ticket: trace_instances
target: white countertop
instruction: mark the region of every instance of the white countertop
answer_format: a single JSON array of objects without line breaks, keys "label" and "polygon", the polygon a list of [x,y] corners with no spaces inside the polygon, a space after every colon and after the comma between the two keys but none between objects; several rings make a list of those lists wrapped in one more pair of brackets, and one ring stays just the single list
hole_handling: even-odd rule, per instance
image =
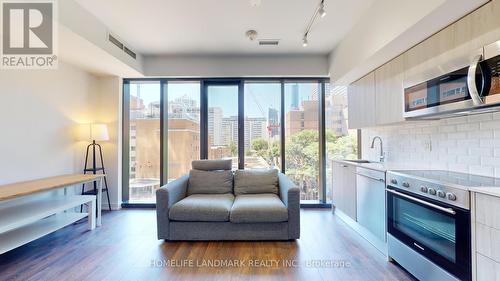
[{"label": "white countertop", "polygon": [[469,191],[477,193],[479,193],[493,196],[500,197],[500,187],[473,187],[469,188]]},{"label": "white countertop", "polygon": [[385,162],[380,163],[380,162],[361,163],[353,162],[347,160],[343,160],[339,159],[341,160],[332,160],[335,162],[353,166],[365,168],[378,171],[385,172],[391,170],[403,170],[418,169],[422,169],[425,167],[419,167],[414,165],[410,165],[401,163]]},{"label": "white countertop", "polygon": [[[335,162],[364,168],[378,171],[382,172],[386,172],[392,170],[408,170],[429,169],[421,166],[419,167],[414,165],[410,165],[401,163],[393,163],[389,162],[381,163],[377,162],[365,163],[361,163],[353,162],[345,160],[332,160]],[[500,197],[500,187],[491,186],[493,187],[485,186],[478,186],[474,187],[467,187],[467,190],[474,192],[493,196]]]}]

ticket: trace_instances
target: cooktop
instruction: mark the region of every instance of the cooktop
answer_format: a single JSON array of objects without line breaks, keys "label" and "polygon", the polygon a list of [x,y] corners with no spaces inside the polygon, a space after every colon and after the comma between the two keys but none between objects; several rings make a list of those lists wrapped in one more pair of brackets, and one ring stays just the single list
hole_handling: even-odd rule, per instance
[{"label": "cooktop", "polygon": [[414,178],[416,177],[422,180],[429,180],[436,181],[442,184],[452,184],[461,186],[466,187],[500,187],[500,178],[496,178],[476,175],[465,173],[442,170],[393,170],[392,172],[398,173],[402,176],[406,176]]}]

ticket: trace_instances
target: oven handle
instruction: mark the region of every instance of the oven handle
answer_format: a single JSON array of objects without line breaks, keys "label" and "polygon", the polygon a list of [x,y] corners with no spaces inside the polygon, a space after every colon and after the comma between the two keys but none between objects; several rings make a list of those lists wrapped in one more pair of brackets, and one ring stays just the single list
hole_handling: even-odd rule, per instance
[{"label": "oven handle", "polygon": [[397,191],[390,189],[385,189],[388,190],[386,191],[405,198],[419,203],[425,205],[442,211],[450,214],[455,215],[456,213],[453,209],[449,208],[442,207],[432,203],[413,197]]}]

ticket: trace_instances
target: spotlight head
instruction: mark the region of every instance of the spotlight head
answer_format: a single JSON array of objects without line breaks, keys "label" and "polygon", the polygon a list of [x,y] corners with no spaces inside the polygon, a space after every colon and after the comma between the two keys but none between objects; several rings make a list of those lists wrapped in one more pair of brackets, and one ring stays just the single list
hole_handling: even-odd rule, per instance
[{"label": "spotlight head", "polygon": [[307,47],[308,45],[308,41],[307,36],[304,36],[302,40],[302,45],[303,47]]},{"label": "spotlight head", "polygon": [[326,12],[324,8],[324,3],[321,3],[319,7],[319,8],[318,12],[321,18],[324,18],[326,16]]}]

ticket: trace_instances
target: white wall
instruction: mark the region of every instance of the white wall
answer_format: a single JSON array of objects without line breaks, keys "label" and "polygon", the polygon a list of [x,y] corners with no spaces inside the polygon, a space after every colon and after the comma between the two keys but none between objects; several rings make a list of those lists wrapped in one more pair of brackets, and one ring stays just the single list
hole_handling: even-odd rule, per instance
[{"label": "white wall", "polygon": [[146,56],[143,61],[144,63],[143,68],[145,76],[182,77],[255,77],[273,76],[277,77],[286,76],[304,76],[315,77],[328,75],[328,61],[326,55],[310,55],[298,56],[275,55],[271,56]]},{"label": "white wall", "polygon": [[362,132],[362,157],[376,161],[379,150],[378,144],[374,149],[370,149],[371,139],[377,135],[383,139],[387,162],[398,163],[404,168],[410,167],[432,169],[442,169],[496,177],[500,177],[500,113],[485,114],[434,121],[409,122],[404,125],[365,129]]},{"label": "white wall", "polygon": [[91,118],[92,110],[90,106],[92,94],[96,91],[96,77],[65,63],[59,63],[59,70],[0,70],[0,90],[1,94],[0,111],[0,126],[1,130],[0,145],[0,184],[68,173],[80,172],[82,165],[81,144],[76,143],[73,130],[78,122],[85,122]]},{"label": "white wall", "polygon": [[[64,62],[59,62],[59,68],[55,70],[0,70],[0,77],[0,126],[1,130],[0,145],[0,185],[20,181],[72,173],[82,173],[84,161],[86,142],[77,141],[75,131],[78,123],[99,122],[107,123],[111,140],[103,144],[105,163],[108,169],[108,177],[113,207],[118,208],[121,202],[121,151],[119,138],[121,125],[121,80],[117,77],[98,77]],[[81,187],[75,187],[78,193]]]},{"label": "white wall", "polygon": [[[106,170],[108,186],[110,190],[110,198],[113,209],[119,209],[121,204],[122,186],[121,170],[122,152],[121,144],[122,118],[122,81],[119,77],[113,76],[108,77],[102,77],[98,78],[98,90],[94,96],[93,102],[93,106],[95,110],[94,121],[107,124],[110,140],[106,142],[101,143],[104,154],[104,162]],[[103,206],[107,208],[107,203]]]}]

